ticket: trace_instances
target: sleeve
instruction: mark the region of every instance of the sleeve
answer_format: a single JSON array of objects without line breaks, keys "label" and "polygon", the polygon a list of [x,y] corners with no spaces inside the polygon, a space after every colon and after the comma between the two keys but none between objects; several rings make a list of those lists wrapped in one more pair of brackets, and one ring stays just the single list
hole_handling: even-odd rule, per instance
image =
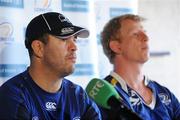
[{"label": "sleeve", "polygon": [[117,118],[117,112],[113,112],[109,109],[104,108],[100,106],[98,106],[101,112],[102,118],[104,120],[119,120],[115,118]]},{"label": "sleeve", "polygon": [[94,101],[89,98],[85,91],[83,91],[83,98],[86,105],[85,104],[85,108],[84,111],[85,109],[83,116],[82,115],[82,120],[102,120],[101,112],[100,111],[98,107]]},{"label": "sleeve", "polygon": [[85,113],[82,118],[82,120],[102,120],[100,112],[97,106],[92,104],[93,105],[89,105],[87,108],[87,111]]},{"label": "sleeve", "polygon": [[30,117],[25,106],[23,102],[23,100],[18,91],[6,86],[1,86],[0,89],[0,119],[27,119],[27,120],[31,118]]},{"label": "sleeve", "polygon": [[172,106],[174,115],[173,116],[173,120],[180,120],[180,104],[178,100],[175,96],[175,95],[171,93]]},{"label": "sleeve", "polygon": [[163,98],[161,98],[163,103],[165,104],[169,114],[172,120],[180,120],[180,104],[178,100],[174,94],[167,88],[158,84],[157,82],[156,84],[157,85],[156,87],[159,92],[160,94],[160,92],[166,94]]}]

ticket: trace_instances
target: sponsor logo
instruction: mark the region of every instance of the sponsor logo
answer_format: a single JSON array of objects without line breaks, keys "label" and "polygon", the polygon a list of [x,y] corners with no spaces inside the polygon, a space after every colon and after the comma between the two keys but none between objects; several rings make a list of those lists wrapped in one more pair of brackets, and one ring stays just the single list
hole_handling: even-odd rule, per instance
[{"label": "sponsor logo", "polygon": [[171,100],[168,95],[164,93],[162,93],[158,94],[158,95],[162,103],[166,104],[164,105],[169,105],[171,102]]},{"label": "sponsor logo", "polygon": [[113,18],[113,17],[125,14],[129,13],[133,13],[133,9],[129,8],[110,8],[110,17]]},{"label": "sponsor logo", "polygon": [[73,27],[69,27],[65,28],[62,28],[61,31],[61,35],[72,33],[74,32],[74,31]]},{"label": "sponsor logo", "polygon": [[27,66],[28,65],[22,64],[0,64],[0,77],[10,77],[15,75],[25,70]]},{"label": "sponsor logo", "polygon": [[39,120],[39,117],[38,116],[34,116],[33,118],[32,116],[32,120]]},{"label": "sponsor logo", "polygon": [[54,102],[46,102],[45,107],[46,105],[46,110],[51,111],[55,111],[56,109],[56,103]]},{"label": "sponsor logo", "polygon": [[24,1],[22,0],[0,0],[0,6],[14,7],[17,8],[24,8]]},{"label": "sponsor logo", "polygon": [[88,12],[89,10],[89,1],[87,0],[62,0],[62,11],[66,11],[77,12]]},{"label": "sponsor logo", "polygon": [[75,72],[72,74],[76,76],[87,75],[94,75],[95,74],[94,69],[94,65],[92,64],[76,64],[75,67]]},{"label": "sponsor logo", "polygon": [[132,106],[139,105],[140,105],[141,101],[140,98],[139,98],[134,90],[130,90],[129,93],[130,91],[130,101],[132,105]]},{"label": "sponsor logo", "polygon": [[74,117],[73,120],[80,120],[80,119],[79,115],[78,117]]},{"label": "sponsor logo", "polygon": [[99,32],[96,36],[97,40],[97,44],[100,45],[101,45],[101,43],[100,38],[101,40]]},{"label": "sponsor logo", "polygon": [[66,22],[71,23],[68,18],[67,18],[61,14],[58,16],[58,17],[61,22]]},{"label": "sponsor logo", "polygon": [[13,27],[11,23],[7,22],[1,22],[0,25],[0,41],[11,41],[15,40],[11,37],[13,33]]},{"label": "sponsor logo", "polygon": [[35,9],[34,7],[35,11],[47,11],[45,10],[49,11],[52,9],[50,9],[51,1],[53,0],[36,0],[34,1]]}]

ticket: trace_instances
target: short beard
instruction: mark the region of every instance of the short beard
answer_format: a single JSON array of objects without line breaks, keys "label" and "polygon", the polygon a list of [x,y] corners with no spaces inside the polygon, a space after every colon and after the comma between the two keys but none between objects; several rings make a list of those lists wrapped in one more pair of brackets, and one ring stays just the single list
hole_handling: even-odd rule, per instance
[{"label": "short beard", "polygon": [[72,74],[75,70],[75,67],[72,68],[72,69],[68,71],[64,71],[63,75],[62,73],[61,76],[61,77],[65,77]]}]

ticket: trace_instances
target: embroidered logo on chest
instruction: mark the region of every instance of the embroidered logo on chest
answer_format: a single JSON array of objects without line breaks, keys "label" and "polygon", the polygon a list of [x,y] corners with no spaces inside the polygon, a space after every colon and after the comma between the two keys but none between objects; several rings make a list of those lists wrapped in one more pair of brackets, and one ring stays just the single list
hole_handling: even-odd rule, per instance
[{"label": "embroidered logo on chest", "polygon": [[80,120],[80,117],[74,117],[73,120]]},{"label": "embroidered logo on chest", "polygon": [[38,116],[34,116],[33,118],[32,116],[32,120],[39,120]]},{"label": "embroidered logo on chest", "polygon": [[162,93],[158,94],[158,95],[162,103],[166,104],[164,105],[169,105],[171,102],[171,100],[168,95],[164,93]]},{"label": "embroidered logo on chest", "polygon": [[46,105],[46,110],[51,111],[55,111],[56,109],[56,103],[54,102],[46,102],[45,107]]}]

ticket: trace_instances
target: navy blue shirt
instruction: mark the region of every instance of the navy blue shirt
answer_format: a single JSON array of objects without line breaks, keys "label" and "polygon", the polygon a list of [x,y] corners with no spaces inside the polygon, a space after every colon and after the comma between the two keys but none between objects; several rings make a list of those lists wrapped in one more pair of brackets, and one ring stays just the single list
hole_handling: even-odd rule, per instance
[{"label": "navy blue shirt", "polygon": [[[144,83],[145,81],[145,85],[151,89],[153,93],[153,99],[150,105],[147,105],[143,99],[135,90],[131,89],[119,75],[114,72],[111,72],[111,74],[105,78],[105,79],[113,85],[123,100],[123,104],[136,113],[143,119],[146,120],[180,120],[180,104],[178,100],[174,95],[173,93],[169,91],[166,87],[162,86],[156,82],[145,78]],[[104,119],[109,119],[108,117],[113,114],[112,113],[111,110],[110,110],[100,107],[101,109],[102,115]],[[127,118],[128,120],[128,115]]]},{"label": "navy blue shirt", "polygon": [[40,119],[47,120],[78,120],[82,119],[91,120],[101,120],[101,116],[98,108],[95,103],[91,100],[89,98],[84,90],[79,86],[74,84],[70,81],[66,79],[63,80],[61,88],[58,92],[54,93],[49,93],[40,88],[32,79],[27,70],[26,71],[12,78],[3,84],[0,88],[0,119],[27,119],[42,120]]}]

